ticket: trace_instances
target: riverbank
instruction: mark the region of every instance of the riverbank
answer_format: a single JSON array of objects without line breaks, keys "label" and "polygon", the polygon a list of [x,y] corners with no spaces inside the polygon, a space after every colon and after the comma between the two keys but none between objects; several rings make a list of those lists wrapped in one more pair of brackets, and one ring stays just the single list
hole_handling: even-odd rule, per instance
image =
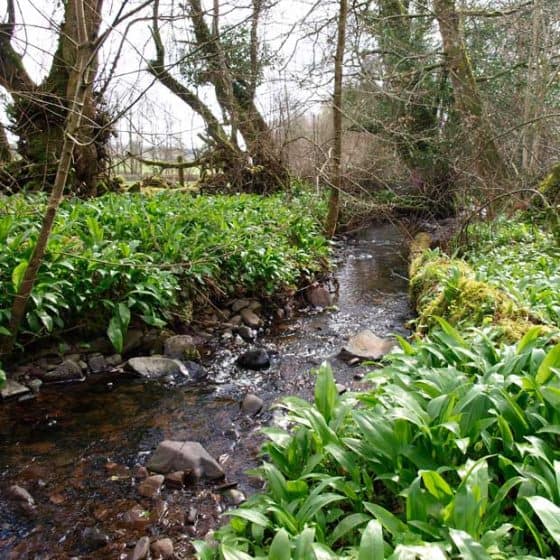
[{"label": "riverbank", "polygon": [[[66,200],[61,207],[18,339],[20,354],[54,342],[63,349],[69,342],[89,344],[93,338],[104,333],[118,355],[124,351],[130,331],[164,327],[181,333],[189,324],[211,320],[217,309],[224,309],[241,299],[265,301],[271,305],[292,296],[299,287],[310,284],[317,274],[328,269],[329,245],[321,232],[321,221],[326,209],[324,199],[301,189],[269,197],[244,195],[228,196],[196,196],[186,193],[169,192],[148,196],[141,194],[112,194],[90,201]],[[8,335],[9,310],[31,254],[46,201],[43,195],[3,197],[5,212],[0,217],[0,335]],[[214,320],[226,322],[229,316],[219,316]]]},{"label": "riverbank", "polygon": [[[400,347],[388,357],[385,367],[373,371],[365,378],[369,385],[359,392],[339,395],[329,366],[318,369],[314,403],[288,398],[278,406],[285,416],[281,425],[266,431],[269,441],[262,446],[266,460],[258,472],[266,482],[266,492],[254,496],[239,509],[228,513],[232,521],[197,546],[199,559],[268,557],[306,560],[310,558],[372,559],[413,557],[422,559],[471,558],[557,558],[560,554],[558,464],[560,459],[557,438],[560,347],[557,343],[558,269],[560,254],[551,231],[525,217],[474,228],[478,240],[465,255],[472,264],[429,251],[426,238],[417,246],[411,266],[412,296],[420,311],[420,337],[412,341],[399,338]],[[530,282],[535,271],[539,282]],[[434,316],[438,311],[448,319]]]}]

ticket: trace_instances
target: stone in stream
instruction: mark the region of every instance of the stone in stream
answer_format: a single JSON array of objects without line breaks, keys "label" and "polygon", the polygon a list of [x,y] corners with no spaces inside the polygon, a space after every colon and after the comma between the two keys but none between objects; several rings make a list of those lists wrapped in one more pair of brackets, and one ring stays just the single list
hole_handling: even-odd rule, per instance
[{"label": "stone in stream", "polygon": [[104,372],[108,369],[108,365],[105,357],[101,354],[93,354],[88,357],[87,363],[91,372],[94,373],[100,373]]},{"label": "stone in stream", "polygon": [[241,309],[241,315],[244,323],[249,327],[255,329],[262,325],[262,320],[255,312],[248,308]]},{"label": "stone in stream", "polygon": [[2,399],[6,399],[18,397],[28,394],[31,390],[29,388],[13,380],[8,379],[5,384],[2,388],[0,392]]},{"label": "stone in stream", "polygon": [[254,340],[255,336],[254,332],[249,326],[245,325],[241,325],[238,329],[238,333],[241,338],[246,341],[249,342],[253,340]]},{"label": "stone in stream", "polygon": [[243,309],[248,307],[251,305],[251,301],[250,301],[246,299],[236,299],[231,306],[231,309],[234,314],[239,312]]},{"label": "stone in stream", "polygon": [[197,478],[205,477],[211,479],[218,479],[223,478],[225,474],[222,468],[218,463],[203,447],[199,442],[186,442],[166,440],[160,443],[147,464],[147,468],[152,471],[164,474],[176,471],[183,471],[191,473]]},{"label": "stone in stream", "polygon": [[253,416],[258,414],[262,410],[264,403],[262,399],[256,395],[252,394],[247,394],[241,404],[241,409],[243,413],[249,415]]},{"label": "stone in stream", "polygon": [[36,511],[35,500],[28,491],[24,488],[20,486],[16,485],[11,485],[7,490],[7,495],[21,511],[31,517],[36,516]]},{"label": "stone in stream", "polygon": [[138,540],[136,544],[134,549],[129,556],[129,560],[142,560],[148,557],[150,549],[150,541],[149,537],[145,536]]},{"label": "stone in stream", "polygon": [[245,352],[239,356],[236,363],[241,367],[246,369],[257,370],[261,370],[266,369],[270,367],[270,359],[268,353],[263,349],[253,349]]},{"label": "stone in stream", "polygon": [[192,336],[186,335],[175,335],[166,339],[164,343],[164,355],[169,358],[183,360],[198,360],[200,356]]},{"label": "stone in stream", "polygon": [[152,555],[156,558],[161,558],[165,560],[173,558],[174,554],[174,548],[172,540],[168,538],[157,539],[151,546]]},{"label": "stone in stream", "polygon": [[52,370],[43,374],[43,380],[48,383],[51,382],[61,382],[83,380],[84,378],[80,365],[75,361],[71,359],[67,359]]},{"label": "stone in stream", "polygon": [[344,356],[356,357],[365,360],[379,360],[391,350],[395,343],[393,340],[379,337],[369,330],[364,330],[349,339],[348,343],[342,348],[341,356],[344,360]]},{"label": "stone in stream", "polygon": [[83,544],[88,552],[92,552],[107,545],[109,542],[109,536],[97,527],[86,527],[81,534],[81,539]]},{"label": "stone in stream", "polygon": [[195,381],[200,381],[205,379],[208,377],[208,373],[204,367],[196,362],[192,361],[186,361],[182,363],[188,372],[189,378]]},{"label": "stone in stream", "polygon": [[181,375],[189,375],[188,370],[180,361],[159,356],[149,356],[145,357],[138,357],[129,359],[127,363],[128,368],[141,377],[148,379],[156,379],[168,376]]},{"label": "stone in stream", "polygon": [[153,498],[159,495],[162,486],[164,481],[164,475],[152,475],[143,480],[138,486],[138,492],[143,496],[149,498]]},{"label": "stone in stream", "polygon": [[321,308],[328,307],[332,305],[332,298],[330,293],[328,289],[324,286],[318,283],[314,283],[306,290],[305,295],[306,299],[312,306]]}]

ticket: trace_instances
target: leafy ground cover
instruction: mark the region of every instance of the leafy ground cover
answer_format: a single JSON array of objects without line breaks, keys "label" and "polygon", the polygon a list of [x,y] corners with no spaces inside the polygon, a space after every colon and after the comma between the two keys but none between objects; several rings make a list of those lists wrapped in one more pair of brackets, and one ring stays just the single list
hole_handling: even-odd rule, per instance
[{"label": "leafy ground cover", "polygon": [[[93,328],[105,329],[109,323],[109,336],[118,350],[132,316],[152,325],[161,326],[176,316],[188,320],[189,303],[201,296],[218,299],[244,294],[261,295],[272,294],[293,288],[301,278],[323,268],[329,252],[327,240],[321,234],[319,218],[324,212],[323,201],[303,191],[267,197],[245,195],[233,196],[194,196],[183,193],[162,193],[152,196],[137,194],[110,194],[92,201],[67,200],[61,207],[31,299],[22,332],[23,336],[44,336],[86,322]],[[19,195],[1,199],[3,208],[0,217],[0,333],[6,334],[11,303],[21,281],[39,229],[41,213],[46,203],[45,197]]]},{"label": "leafy ground cover", "polygon": [[[523,334],[514,342],[505,337],[503,325],[494,324],[499,317],[494,307],[481,315],[472,307],[473,319],[461,314],[457,329],[444,319],[432,317],[423,338],[410,343],[400,338],[400,348],[389,356],[387,365],[368,374],[369,387],[360,393],[339,396],[329,366],[318,369],[314,403],[291,397],[278,404],[285,411],[288,428],[274,427],[266,429],[268,439],[262,450],[264,463],[256,472],[266,481],[265,492],[252,497],[243,507],[227,513],[231,521],[215,533],[213,541],[197,542],[198,557],[203,560],[304,560],[341,559],[356,560],[531,559],[560,557],[560,350],[555,329],[526,321]],[[486,251],[483,259],[475,249],[469,254],[473,268],[458,259],[441,275],[431,274],[429,295],[433,300],[441,296],[455,302],[462,287],[460,276],[487,286],[491,292],[506,287],[500,276],[516,277],[506,268],[516,262],[520,271],[512,286],[520,286],[527,246],[509,241],[505,231],[502,249],[490,247],[495,235],[480,236],[478,251]],[[412,266],[418,275],[438,259],[454,260],[440,254],[424,256],[420,250]],[[513,309],[530,308],[527,297],[500,291]],[[535,310],[550,323],[554,322],[541,296],[534,294]],[[556,263],[543,272],[543,282],[552,282]],[[510,252],[509,259],[491,258]],[[496,283],[489,287],[481,278]]]}]

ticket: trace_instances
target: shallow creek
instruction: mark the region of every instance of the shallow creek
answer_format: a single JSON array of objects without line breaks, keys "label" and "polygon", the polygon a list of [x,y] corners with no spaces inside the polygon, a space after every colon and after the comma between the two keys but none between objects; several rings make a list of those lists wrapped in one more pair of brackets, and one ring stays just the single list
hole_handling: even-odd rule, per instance
[{"label": "shallow creek", "polygon": [[[236,483],[239,490],[248,495],[260,489],[260,482],[245,472],[258,464],[259,428],[274,418],[268,407],[282,395],[295,394],[308,398],[312,393],[314,378],[310,371],[325,358],[331,362],[338,382],[353,388],[359,388],[357,378],[369,368],[365,366],[349,367],[335,357],[348,337],[367,327],[380,336],[406,332],[403,325],[409,317],[407,294],[405,245],[399,231],[390,225],[372,226],[349,241],[339,252],[337,311],[313,312],[305,310],[278,324],[258,342],[272,353],[272,368],[263,372],[242,371],[233,364],[240,349],[218,348],[210,365],[214,382],[196,385],[120,380],[101,375],[85,383],[43,388],[36,400],[0,405],[0,559],[126,558],[140,536],[171,537],[177,558],[192,558],[191,540],[204,534],[218,523],[218,514],[229,506],[227,500],[215,485],[198,483],[181,490],[164,488],[159,499],[142,498],[135,489],[135,466],[143,464],[161,439],[198,440],[214,456],[220,459],[227,474],[226,482]],[[5,488],[16,483],[31,492],[38,506],[33,517],[18,511],[5,496]],[[253,392],[265,400],[266,410],[256,419],[240,415],[239,403],[247,392]],[[83,535],[86,527],[95,527],[109,539],[107,545],[99,548]],[[133,520],[123,514],[138,504],[144,514]]]}]

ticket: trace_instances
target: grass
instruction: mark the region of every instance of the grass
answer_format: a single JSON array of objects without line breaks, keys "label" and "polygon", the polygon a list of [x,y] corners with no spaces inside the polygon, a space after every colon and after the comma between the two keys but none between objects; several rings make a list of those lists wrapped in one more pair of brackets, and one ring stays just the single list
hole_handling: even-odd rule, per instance
[{"label": "grass", "polygon": [[[90,201],[68,200],[63,203],[49,242],[47,254],[38,276],[22,331],[24,337],[42,337],[87,321],[92,328],[104,329],[109,325],[109,336],[118,350],[130,320],[139,320],[159,328],[171,320],[189,320],[189,310],[194,300],[202,298],[217,300],[243,295],[263,296],[292,291],[302,278],[311,276],[325,266],[330,247],[322,235],[319,219],[324,211],[324,201],[302,191],[266,197],[245,195],[231,196],[195,196],[185,193],[170,192],[149,196],[138,194],[112,194]],[[21,280],[36,239],[46,199],[41,196],[16,196],[2,199],[4,210],[0,217],[0,333],[6,334],[12,300]]]},{"label": "grass", "polygon": [[[399,338],[400,347],[388,357],[385,366],[370,373],[363,392],[338,396],[331,369],[325,364],[318,369],[314,403],[289,396],[278,404],[287,417],[287,430],[276,426],[264,429],[268,439],[262,449],[264,463],[256,471],[265,481],[265,491],[252,497],[241,508],[228,512],[229,522],[209,539],[196,544],[199,560],[383,560],[482,560],[560,558],[560,344],[556,344],[556,278],[558,255],[547,232],[533,229],[529,224],[503,222],[491,231],[479,225],[476,245],[467,253],[471,264],[417,247],[412,265],[412,292],[425,315],[442,311],[455,324],[432,314],[425,323],[425,336],[411,343]],[[538,314],[544,325],[532,324],[529,320],[505,338],[502,313],[507,309],[515,313]],[[486,308],[473,301],[472,287],[491,297]],[[537,288],[525,279],[540,271]]]}]

